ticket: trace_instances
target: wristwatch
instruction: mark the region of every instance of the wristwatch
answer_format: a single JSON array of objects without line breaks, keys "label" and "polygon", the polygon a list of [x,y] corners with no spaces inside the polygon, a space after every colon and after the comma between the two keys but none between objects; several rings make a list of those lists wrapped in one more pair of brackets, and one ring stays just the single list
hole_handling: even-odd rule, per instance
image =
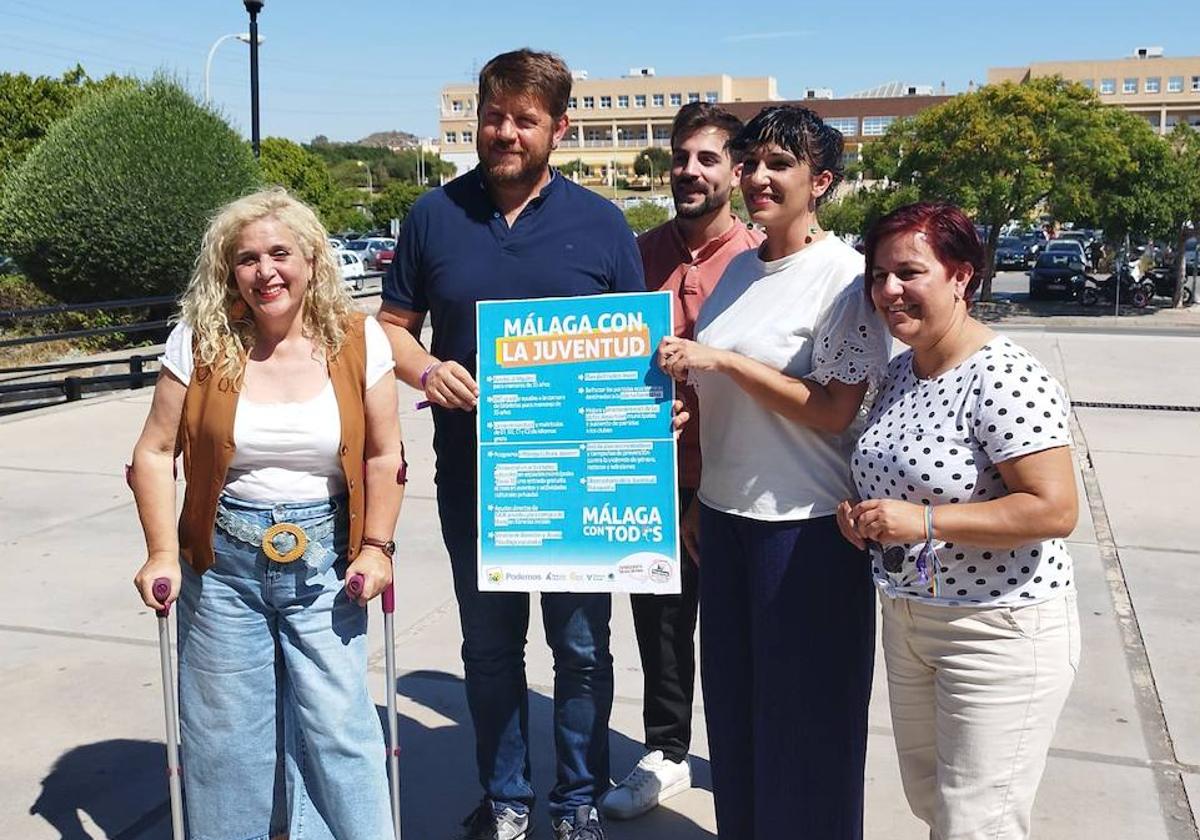
[{"label": "wristwatch", "polygon": [[379,548],[389,559],[393,559],[396,548],[396,543],[392,540],[380,540],[367,537],[361,538],[361,544],[365,546],[371,546]]}]

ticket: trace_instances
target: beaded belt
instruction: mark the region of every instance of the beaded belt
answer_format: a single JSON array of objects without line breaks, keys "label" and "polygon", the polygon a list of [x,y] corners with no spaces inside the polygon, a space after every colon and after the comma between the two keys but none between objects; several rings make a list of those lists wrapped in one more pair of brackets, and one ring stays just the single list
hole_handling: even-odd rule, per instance
[{"label": "beaded belt", "polygon": [[277,523],[265,528],[218,506],[216,524],[230,536],[251,545],[259,546],[267,557],[274,562],[285,564],[293,562],[303,557],[307,560],[315,560],[330,551],[320,542],[334,533],[336,518],[332,512],[307,531],[295,523]]}]

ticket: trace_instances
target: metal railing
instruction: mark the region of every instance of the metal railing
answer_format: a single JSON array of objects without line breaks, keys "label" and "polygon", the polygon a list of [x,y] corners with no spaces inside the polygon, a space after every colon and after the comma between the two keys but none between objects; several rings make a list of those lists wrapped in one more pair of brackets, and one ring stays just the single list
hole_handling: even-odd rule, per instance
[{"label": "metal railing", "polygon": [[[131,348],[129,356],[122,356],[119,351],[112,356],[13,366],[0,366],[0,416],[82,399],[88,395],[106,391],[141,388],[154,382],[159,372],[158,353],[145,354],[145,347]],[[135,299],[115,300],[24,309],[0,310],[0,326],[57,314],[147,308],[173,307],[178,303],[175,295]],[[82,339],[105,335],[146,333],[167,328],[171,322],[165,317],[124,324],[40,334],[23,335],[0,339],[0,348]],[[358,298],[376,295],[377,290],[351,291],[352,296]],[[367,272],[365,279],[381,278],[383,272]],[[78,372],[97,369],[102,372],[82,375]]]}]

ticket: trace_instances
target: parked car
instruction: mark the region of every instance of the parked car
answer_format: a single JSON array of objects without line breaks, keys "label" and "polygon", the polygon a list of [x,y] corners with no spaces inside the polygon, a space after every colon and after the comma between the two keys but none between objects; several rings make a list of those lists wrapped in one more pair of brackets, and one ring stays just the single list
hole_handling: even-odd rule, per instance
[{"label": "parked car", "polygon": [[1034,300],[1042,300],[1056,297],[1064,299],[1074,298],[1087,276],[1085,266],[1082,259],[1072,253],[1060,251],[1042,253],[1029,273],[1029,299]]},{"label": "parked car", "polygon": [[998,242],[995,257],[996,268],[1001,270],[1014,268],[1023,270],[1027,268],[1031,261],[1027,248],[1018,237],[1001,237]]},{"label": "parked car", "polygon": [[361,258],[358,254],[351,250],[334,250],[334,255],[339,264],[343,281],[357,291],[361,291],[365,285],[365,267]]},{"label": "parked car", "polygon": [[393,260],[396,243],[394,239],[383,237],[372,237],[367,240],[370,244],[369,249],[370,256],[367,264],[376,271],[383,271],[387,269]]},{"label": "parked car", "polygon": [[345,245],[346,249],[355,252],[361,257],[366,268],[373,271],[383,270],[389,266],[394,256],[395,240],[379,237],[369,237],[348,241]]},{"label": "parked car", "polygon": [[0,255],[0,275],[11,274],[16,274],[19,270],[16,264],[11,258],[4,255]]},{"label": "parked car", "polygon": [[328,237],[329,247],[335,251],[344,250],[345,244],[343,240],[337,237]]},{"label": "parked car", "polygon": [[1086,266],[1090,266],[1091,262],[1086,249],[1082,243],[1076,239],[1064,239],[1060,237],[1049,242],[1042,253],[1049,254],[1071,254],[1077,256],[1079,261]]}]

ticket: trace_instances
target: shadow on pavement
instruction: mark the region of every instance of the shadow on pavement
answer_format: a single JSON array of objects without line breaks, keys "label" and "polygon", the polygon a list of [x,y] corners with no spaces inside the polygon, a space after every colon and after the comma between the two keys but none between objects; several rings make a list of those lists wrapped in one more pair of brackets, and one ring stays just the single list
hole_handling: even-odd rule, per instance
[{"label": "shadow on pavement", "polygon": [[41,793],[28,812],[41,817],[60,833],[61,840],[92,840],[103,836],[114,840],[157,840],[170,836],[165,746],[160,743],[123,739],[104,741],[77,747],[63,754],[42,781]]},{"label": "shadow on pavement", "polygon": [[[478,804],[481,797],[474,758],[474,740],[461,677],[437,671],[415,671],[401,677],[397,682],[398,693],[433,713],[423,717],[435,722],[427,724],[400,714],[402,835],[425,840],[449,840],[456,836],[460,821]],[[534,786],[538,799],[534,815],[536,836],[551,836],[545,799],[554,782],[552,718],[553,698],[529,689],[530,732]],[[614,840],[652,837],[667,840],[711,840],[715,835],[683,815],[661,808],[631,822],[605,821],[606,834]],[[611,770],[615,776],[623,776],[643,754],[642,744],[610,729]],[[694,786],[711,790],[711,776],[708,761],[692,756]],[[378,707],[382,721],[387,710]]]}]

